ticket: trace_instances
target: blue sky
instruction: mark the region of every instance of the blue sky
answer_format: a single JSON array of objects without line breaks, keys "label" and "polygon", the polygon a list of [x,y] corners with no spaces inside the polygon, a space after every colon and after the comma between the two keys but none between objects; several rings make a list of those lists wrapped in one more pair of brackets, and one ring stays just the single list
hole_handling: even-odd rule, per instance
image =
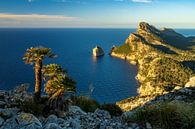
[{"label": "blue sky", "polygon": [[30,28],[36,27],[40,28],[41,27],[58,27],[62,28],[67,27],[82,27],[86,28],[90,27],[95,28],[135,28],[139,21],[145,21],[160,27],[164,26],[174,28],[195,28],[195,0],[0,0],[0,27],[26,27]]}]

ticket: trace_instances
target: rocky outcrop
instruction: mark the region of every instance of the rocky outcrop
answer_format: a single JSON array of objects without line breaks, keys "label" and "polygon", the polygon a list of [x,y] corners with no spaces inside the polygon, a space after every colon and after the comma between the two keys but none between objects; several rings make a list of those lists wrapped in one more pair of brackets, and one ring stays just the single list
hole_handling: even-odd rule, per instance
[{"label": "rocky outcrop", "polygon": [[157,96],[156,95],[138,96],[129,98],[116,103],[117,105],[123,109],[123,111],[127,112],[141,107],[144,105],[144,106],[148,104],[154,104],[158,102],[173,101],[179,101],[184,102],[193,103],[195,98],[195,89],[191,87],[190,88],[184,87],[176,87],[173,91],[166,94],[161,95]]},{"label": "rocky outcrop", "polygon": [[[142,129],[146,128],[136,123],[125,123],[121,116],[111,116],[109,112],[104,110],[96,109],[95,112],[87,112],[83,111],[80,107],[76,106],[69,106],[67,111],[61,111],[61,114],[51,114],[48,116],[44,116],[41,114],[37,114],[35,115],[31,113],[22,111],[18,105],[16,104],[18,100],[22,99],[25,100],[30,101],[29,98],[31,99],[32,95],[29,94],[26,90],[28,86],[27,85],[23,85],[21,86],[16,88],[16,89],[9,91],[5,91],[1,90],[1,101],[6,102],[0,109],[0,129],[121,129],[140,128],[144,128]],[[6,108],[9,107],[11,108]]]},{"label": "rocky outcrop", "polygon": [[100,46],[96,46],[93,50],[93,56],[98,57],[99,56],[103,56],[104,55],[104,51],[103,50]]},{"label": "rocky outcrop", "polygon": [[185,84],[190,87],[192,87],[191,82],[187,83],[189,79],[195,72],[193,69],[188,68],[188,65],[182,62],[194,62],[195,58],[195,52],[187,50],[182,50],[184,47],[179,46],[178,44],[184,43],[187,45],[189,41],[189,38],[185,37],[171,29],[164,28],[160,30],[149,24],[144,22],[138,24],[138,28],[136,32],[130,34],[123,45],[116,47],[111,51],[111,55],[119,58],[129,60],[129,62],[133,64],[137,64],[139,68],[136,78],[139,81],[140,85],[138,89],[139,96],[133,97],[117,103],[121,108],[127,111],[138,107],[153,99],[157,96],[167,94],[171,92],[175,92],[175,88],[181,87],[179,88],[185,87]]}]

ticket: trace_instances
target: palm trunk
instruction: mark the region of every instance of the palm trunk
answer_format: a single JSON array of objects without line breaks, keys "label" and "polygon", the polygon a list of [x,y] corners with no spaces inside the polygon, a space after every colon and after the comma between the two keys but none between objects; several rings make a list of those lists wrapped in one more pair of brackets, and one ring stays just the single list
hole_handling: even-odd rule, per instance
[{"label": "palm trunk", "polygon": [[42,70],[41,72],[42,68],[42,60],[37,60],[35,64],[35,80],[36,78],[35,85],[35,90],[34,97],[34,101],[37,102],[39,101],[41,96],[41,92],[42,78]]}]

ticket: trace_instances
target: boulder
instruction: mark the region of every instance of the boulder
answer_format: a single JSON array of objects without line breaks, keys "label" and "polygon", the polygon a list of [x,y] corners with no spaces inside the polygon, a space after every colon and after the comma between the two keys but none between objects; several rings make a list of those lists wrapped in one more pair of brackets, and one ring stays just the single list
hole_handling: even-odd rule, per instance
[{"label": "boulder", "polygon": [[19,126],[25,128],[23,127],[28,127],[29,125],[34,126],[32,127],[39,129],[37,128],[42,128],[42,125],[40,121],[33,115],[29,113],[22,113],[18,115],[16,119],[17,119],[17,123],[19,123]]},{"label": "boulder", "polygon": [[70,106],[69,108],[69,112],[75,114],[87,115],[87,113],[83,111],[80,107],[76,106]]},{"label": "boulder", "polygon": [[81,127],[80,123],[81,124],[80,120],[76,118],[77,119],[72,119],[71,122],[71,127],[74,129],[80,129]]},{"label": "boulder", "polygon": [[44,129],[62,129],[58,124],[54,123],[49,123],[49,125],[48,123]]},{"label": "boulder", "polygon": [[4,122],[4,120],[1,116],[0,119],[0,128]]},{"label": "boulder", "polygon": [[0,101],[0,108],[4,107],[6,104],[6,102],[2,101]]},{"label": "boulder", "polygon": [[104,54],[104,52],[102,48],[98,46],[96,46],[93,50],[93,56],[98,57],[99,56],[103,56]]},{"label": "boulder", "polygon": [[46,124],[51,123],[57,123],[58,121],[58,120],[57,116],[53,115],[50,115],[46,120]]},{"label": "boulder", "polygon": [[0,109],[0,116],[4,117],[5,118],[9,118],[16,115],[20,110],[21,109],[15,108],[8,108],[4,109]]},{"label": "boulder", "polygon": [[96,115],[99,117],[101,117],[105,119],[110,119],[111,117],[111,116],[108,111],[97,109],[96,109],[94,113]]}]

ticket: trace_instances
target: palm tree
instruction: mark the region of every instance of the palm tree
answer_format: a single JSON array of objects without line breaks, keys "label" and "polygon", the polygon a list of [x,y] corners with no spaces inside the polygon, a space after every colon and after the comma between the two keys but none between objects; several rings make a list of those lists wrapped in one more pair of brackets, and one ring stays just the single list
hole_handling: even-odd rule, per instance
[{"label": "palm tree", "polygon": [[74,92],[76,91],[76,87],[75,86],[76,82],[68,76],[66,71],[62,69],[62,67],[56,64],[52,64],[45,66],[43,70],[43,75],[46,81],[45,88],[46,93],[49,95],[49,105],[54,108],[61,108],[63,104],[63,99],[65,92]]},{"label": "palm tree", "polygon": [[39,101],[41,96],[41,92],[42,78],[42,71],[43,61],[45,58],[46,57],[53,58],[57,56],[52,53],[50,48],[38,47],[32,47],[28,49],[27,49],[25,54],[24,55],[23,60],[24,60],[26,64],[33,64],[35,65],[34,69],[35,67],[35,88],[34,97],[34,101]]}]

